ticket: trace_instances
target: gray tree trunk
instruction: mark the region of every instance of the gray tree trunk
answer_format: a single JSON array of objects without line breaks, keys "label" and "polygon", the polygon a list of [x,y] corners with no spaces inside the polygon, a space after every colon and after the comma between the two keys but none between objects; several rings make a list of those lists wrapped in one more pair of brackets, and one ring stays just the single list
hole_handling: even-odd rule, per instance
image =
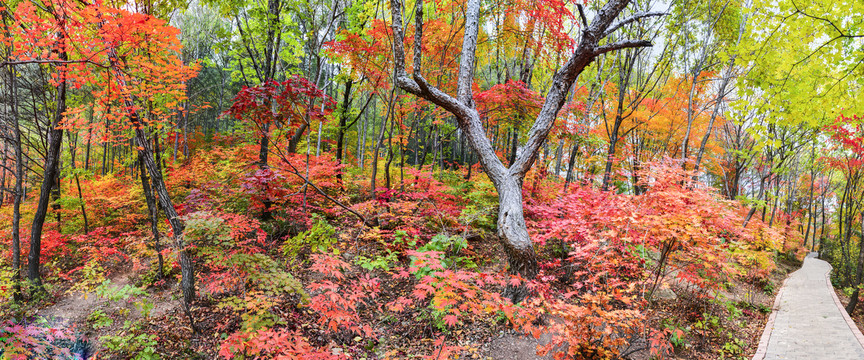
[{"label": "gray tree trunk", "polygon": [[[59,158],[63,131],[57,128],[66,110],[67,82],[62,79],[57,91],[55,112],[48,132],[48,150],[46,154],[44,172],[35,214],[31,225],[30,250],[28,257],[28,280],[40,290],[42,287],[40,274],[41,238],[49,204],[52,189],[59,173]],[[62,61],[68,60],[66,51],[61,51],[58,58]],[[61,43],[64,36],[62,32],[57,35]]]},{"label": "gray tree trunk", "polygon": [[7,69],[7,76],[9,77],[10,113],[12,122],[14,141],[15,163],[15,180],[13,206],[12,233],[12,260],[13,282],[13,299],[17,301],[21,300],[21,291],[20,287],[21,271],[20,226],[21,215],[20,208],[23,197],[23,179],[24,173],[22,144],[18,113],[17,87],[17,83],[14,72],[10,65]]},{"label": "gray tree trunk", "polygon": [[[415,11],[415,38],[413,74],[409,75],[405,69],[405,55],[401,0],[391,0],[395,83],[399,88],[431,102],[453,114],[484,169],[496,188],[499,196],[498,232],[508,259],[510,273],[530,280],[537,276],[538,269],[536,255],[524,219],[522,197],[522,180],[536,159],[539,147],[545,142],[559,111],[566,101],[566,96],[579,74],[599,55],[620,49],[651,46],[650,42],[642,40],[627,40],[600,46],[599,41],[614,31],[643,17],[662,15],[641,13],[612,25],[614,20],[630,0],[611,0],[597,12],[593,22],[585,29],[574,53],[560,70],[554,75],[543,106],[528,133],[527,140],[509,168],[504,166],[498,158],[484,130],[480,116],[473,104],[471,89],[474,77],[475,60],[480,19],[480,0],[468,0],[465,6],[465,22],[456,93],[455,97],[445,93],[428,83],[422,76],[422,52],[421,45],[423,24],[422,1],[417,0]],[[528,295],[527,286],[508,286],[503,294],[516,303]]]}]

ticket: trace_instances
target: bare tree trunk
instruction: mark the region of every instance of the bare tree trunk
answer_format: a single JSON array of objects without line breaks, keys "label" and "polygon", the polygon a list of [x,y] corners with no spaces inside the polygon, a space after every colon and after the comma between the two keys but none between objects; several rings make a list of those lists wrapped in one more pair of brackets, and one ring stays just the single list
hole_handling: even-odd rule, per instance
[{"label": "bare tree trunk", "polygon": [[371,187],[370,192],[373,199],[376,198],[376,188],[377,168],[379,157],[379,151],[383,142],[385,131],[387,127],[387,123],[390,119],[395,99],[395,86],[391,92],[386,115],[381,126],[380,132],[376,138],[375,141],[371,164],[372,168],[371,182],[370,187]]},{"label": "bare tree trunk", "polygon": [[14,72],[10,65],[7,69],[7,75],[9,79],[10,108],[14,140],[15,164],[15,181],[13,207],[12,230],[12,254],[13,288],[13,298],[16,302],[21,300],[21,290],[20,286],[21,276],[21,269],[20,228],[21,213],[20,208],[23,196],[23,179],[24,173],[22,143],[19,122],[17,91],[17,83]]},{"label": "bare tree trunk", "polygon": [[388,190],[391,189],[391,180],[390,169],[392,162],[394,158],[394,153],[392,141],[393,135],[393,129],[395,121],[390,120],[390,126],[387,137],[388,137],[387,158],[384,169],[385,175],[385,186]]},{"label": "bare tree trunk", "polygon": [[[181,288],[184,300],[184,310],[195,333],[199,332],[191,315],[191,305],[195,298],[195,275],[192,260],[187,251],[184,236],[185,225],[179,217],[168,192],[160,169],[155,160],[154,152],[148,140],[133,101],[128,97],[124,97],[124,104],[129,111],[129,122],[134,131],[139,154],[142,159],[148,171],[159,203],[172,229],[174,240],[174,246],[177,251],[181,270]],[[115,50],[111,49],[109,53],[114,76],[121,88],[126,87],[125,76],[116,62],[117,56]]]},{"label": "bare tree trunk", "polygon": [[[258,166],[260,170],[264,171],[269,168],[268,162],[269,142],[269,131],[270,123],[266,121],[261,127],[261,133],[259,152],[259,159]],[[269,188],[269,184],[264,182],[263,187],[262,199],[263,209],[261,216],[261,221],[269,221],[272,217],[271,212],[272,202],[269,198],[268,192]]]},{"label": "bare tree trunk", "polygon": [[366,146],[366,140],[368,136],[369,131],[368,126],[368,117],[364,113],[362,120],[362,139],[358,139],[358,146],[357,153],[358,167],[363,170],[365,160]]},{"label": "bare tree trunk", "polygon": [[815,222],[812,221],[816,215],[814,212],[813,204],[814,196],[815,170],[815,141],[811,149],[811,169],[810,174],[811,178],[809,195],[809,199],[807,207],[808,214],[807,221],[807,225],[804,238],[804,246],[806,246],[806,242],[810,234],[811,226],[811,222],[814,222],[813,232],[815,241]]},{"label": "bare tree trunk", "polygon": [[573,181],[573,177],[575,164],[575,159],[578,152],[579,147],[578,142],[574,142],[573,148],[572,148],[568,162],[567,172],[565,180],[564,191],[563,189],[565,195],[568,190],[569,184]]},{"label": "bare tree trunk", "polygon": [[2,161],[2,178],[0,178],[0,206],[1,208],[7,197],[6,194],[6,188],[7,190],[6,183],[7,168],[8,160],[8,147],[9,143],[6,141],[4,141]]},{"label": "bare tree trunk", "polygon": [[[108,149],[108,142],[107,137],[103,137],[102,147],[103,151],[101,171],[101,175],[104,176],[107,174],[107,158],[109,150]],[[109,122],[108,117],[106,117],[105,124],[105,132],[107,132],[109,128]]]},{"label": "bare tree trunk", "polygon": [[[745,229],[747,225],[752,218],[758,208],[754,205],[748,212],[743,222],[743,226]],[[762,199],[764,193],[765,187],[764,189],[765,182],[768,176],[762,175],[760,178],[760,184],[759,193],[757,197],[757,201]]]},{"label": "bare tree trunk", "polygon": [[90,156],[91,147],[92,139],[92,127],[89,126],[92,121],[93,113],[93,109],[91,108],[88,121],[88,129],[87,140],[85,152],[84,170],[89,172]]},{"label": "bare tree trunk", "polygon": [[[526,141],[509,168],[505,167],[498,158],[483,128],[479,114],[474,107],[471,87],[473,83],[477,43],[480,21],[480,0],[468,0],[465,6],[465,22],[456,93],[455,97],[447,94],[428,83],[422,76],[422,51],[421,47],[423,23],[422,0],[415,2],[415,41],[413,74],[409,75],[405,69],[404,35],[402,21],[402,0],[391,0],[394,64],[394,76],[396,85],[410,93],[428,100],[454,115],[460,128],[466,135],[470,144],[497,190],[499,195],[498,232],[507,255],[511,273],[530,280],[537,276],[538,268],[535,252],[525,224],[522,201],[522,180],[535,161],[540,147],[546,140],[559,111],[565,102],[568,93],[579,74],[599,55],[620,49],[652,46],[649,41],[630,40],[599,46],[599,41],[617,29],[642,17],[659,15],[647,15],[643,13],[612,25],[613,21],[630,1],[624,0],[611,0],[598,11],[593,22],[583,31],[583,35],[574,53],[565,64],[553,77],[544,103],[528,134]],[[515,302],[521,301],[529,293],[526,286],[508,286],[503,294]]]},{"label": "bare tree trunk", "polygon": [[823,194],[821,198],[821,206],[822,210],[821,214],[822,218],[820,229],[820,251],[821,249],[821,244],[825,237],[826,218],[825,199],[826,197],[824,193]]},{"label": "bare tree trunk", "polygon": [[[769,227],[773,226],[773,223],[775,218],[775,214],[778,207],[780,188],[780,177],[781,176],[777,175],[774,182],[775,184],[775,191],[771,214],[768,224]],[[763,219],[765,210],[763,208]]]},{"label": "bare tree trunk", "polygon": [[[850,301],[846,308],[846,312],[851,316],[852,316],[857,305],[859,301],[860,290],[860,286],[864,280],[864,239],[859,242],[859,252],[857,261],[856,274],[856,278],[855,289],[853,293],[850,297]],[[864,218],[862,218],[862,226],[861,228],[864,232]]]},{"label": "bare tree trunk", "polygon": [[616,120],[616,122],[614,126],[611,134],[607,152],[607,157],[605,165],[603,178],[601,188],[603,191],[607,191],[609,187],[611,180],[611,175],[613,162],[616,150],[617,140],[618,140],[617,135],[618,129],[620,122]]},{"label": "bare tree trunk", "polygon": [[61,205],[59,201],[61,197],[60,170],[63,168],[62,159],[60,156],[62,153],[62,140],[58,152],[58,159],[57,170],[55,173],[55,178],[52,185],[51,192],[51,208],[54,213],[57,226],[57,231],[62,233],[61,210],[62,210]]},{"label": "bare tree trunk", "polygon": [[[343,157],[344,137],[347,130],[347,123],[348,111],[350,107],[350,95],[353,84],[353,80],[349,79],[345,85],[345,91],[343,96],[342,109],[342,113],[340,114],[339,125],[337,129],[336,156],[336,161],[340,166],[343,162]],[[337,180],[341,187],[343,179],[342,173],[341,171],[336,174]],[[359,143],[359,136],[358,141]]]},{"label": "bare tree trunk", "polygon": [[147,171],[145,163],[141,153],[139,151],[138,156],[138,164],[140,168],[140,177],[142,188],[147,206],[151,230],[154,240],[154,249],[157,253],[158,269],[157,276],[161,279],[164,273],[164,263],[158,227],[158,210],[153,192],[150,185],[150,181],[147,175]]},{"label": "bare tree trunk", "polygon": [[[48,131],[48,150],[46,154],[44,172],[36,211],[32,223],[30,241],[30,251],[28,257],[28,279],[38,290],[42,289],[40,272],[41,238],[49,204],[52,189],[58,177],[60,152],[63,131],[57,128],[66,110],[67,83],[65,79],[60,82],[57,92],[55,112]],[[66,51],[61,51],[58,58],[62,61],[68,60]],[[64,37],[63,32],[58,32],[58,42],[62,42]]]},{"label": "bare tree trunk", "polygon": [[78,193],[79,205],[82,215],[84,223],[84,233],[87,234],[89,233],[89,223],[86,211],[85,204],[81,187],[78,173],[76,170],[75,160],[76,156],[77,144],[77,137],[74,138],[74,142],[70,140],[73,138],[69,132],[70,146],[70,159],[71,157],[70,165],[72,170]]},{"label": "bare tree trunk", "polygon": [[556,163],[555,170],[555,174],[556,176],[560,176],[562,161],[564,150],[563,150],[565,146],[564,139],[561,139],[555,152]]},{"label": "bare tree trunk", "polygon": [[706,146],[712,132],[714,125],[716,119],[720,113],[720,109],[726,94],[726,89],[732,77],[732,71],[735,60],[735,56],[733,56],[725,75],[721,81],[717,96],[715,100],[714,108],[711,115],[706,132],[701,141],[700,144],[695,161],[694,170],[698,171],[703,158]]}]

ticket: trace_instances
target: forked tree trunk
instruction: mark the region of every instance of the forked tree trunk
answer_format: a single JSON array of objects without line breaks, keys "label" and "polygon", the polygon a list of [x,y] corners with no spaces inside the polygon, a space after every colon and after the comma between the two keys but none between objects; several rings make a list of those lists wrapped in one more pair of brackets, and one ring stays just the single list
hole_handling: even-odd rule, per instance
[{"label": "forked tree trunk", "polygon": [[[575,51],[563,67],[554,74],[544,104],[529,131],[521,152],[516,154],[509,168],[504,165],[497,156],[482,124],[482,119],[474,106],[472,93],[477,43],[480,24],[480,0],[467,0],[464,12],[466,16],[459,68],[456,95],[452,96],[431,85],[422,76],[422,54],[423,0],[415,1],[414,57],[413,74],[409,75],[405,68],[404,34],[402,20],[402,0],[391,0],[395,86],[433,103],[454,115],[469,144],[477,155],[482,166],[498,191],[499,205],[498,232],[507,255],[511,273],[520,275],[527,280],[533,280],[538,272],[538,265],[532,242],[529,236],[524,218],[522,199],[522,180],[535,161],[540,148],[547,138],[559,111],[566,101],[567,95],[579,74],[599,55],[620,49],[652,46],[650,42],[642,40],[627,40],[600,46],[599,42],[614,31],[641,18],[664,15],[660,13],[639,13],[631,17],[612,24],[630,0],[611,0],[600,9],[590,25],[586,25]],[[523,299],[528,293],[526,286],[509,286],[503,293],[515,302]]]}]

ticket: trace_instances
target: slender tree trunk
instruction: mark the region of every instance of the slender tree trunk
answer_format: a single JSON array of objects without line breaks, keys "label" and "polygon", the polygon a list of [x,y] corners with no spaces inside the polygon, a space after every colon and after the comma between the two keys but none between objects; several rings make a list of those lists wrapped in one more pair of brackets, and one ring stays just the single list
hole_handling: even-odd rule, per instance
[{"label": "slender tree trunk", "polygon": [[611,175],[613,162],[616,150],[617,140],[618,140],[617,135],[619,125],[619,121],[616,120],[616,122],[612,131],[608,148],[606,161],[601,189],[604,191],[608,191],[611,180]]},{"label": "slender tree trunk", "polygon": [[164,273],[164,262],[162,254],[162,249],[160,241],[160,236],[158,228],[158,209],[154,195],[150,185],[150,181],[148,177],[145,163],[141,151],[138,154],[138,165],[140,169],[139,173],[143,191],[147,205],[150,226],[154,241],[154,249],[157,253],[158,269],[157,276],[161,279]]},{"label": "slender tree trunk", "polygon": [[379,151],[383,141],[387,123],[390,119],[395,99],[395,87],[391,91],[390,98],[386,115],[381,126],[380,132],[375,140],[371,166],[372,166],[371,185],[370,183],[372,199],[376,198],[376,188],[377,168],[379,157]]},{"label": "slender tree trunk", "polygon": [[[42,289],[40,272],[41,238],[49,204],[52,189],[58,176],[60,151],[63,131],[57,128],[66,110],[67,82],[63,79],[57,89],[55,112],[48,132],[48,150],[46,154],[44,172],[37,207],[32,223],[30,241],[30,250],[28,258],[28,279],[38,289]],[[67,60],[67,54],[65,50],[60,52],[59,57],[61,61]],[[62,42],[64,38],[63,32],[58,32],[58,42]]]},{"label": "slender tree trunk", "polygon": [[183,232],[185,228],[176,211],[166,187],[160,170],[155,161],[153,149],[148,141],[141,124],[136,114],[132,113],[129,117],[135,131],[135,136],[139,153],[152,180],[153,187],[163,211],[167,218],[173,232],[175,247],[178,252],[182,278],[181,287],[187,314],[192,322],[189,307],[195,298],[195,286],[194,271],[192,261],[187,252]]},{"label": "slender tree trunk", "polygon": [[[363,170],[365,160],[366,144],[366,140],[369,131],[368,126],[368,117],[364,113],[361,122],[362,134],[362,138],[358,138],[357,145],[357,156],[358,166],[360,170]],[[359,128],[358,131],[359,134]]]},{"label": "slender tree trunk", "polygon": [[[768,225],[770,228],[773,224],[775,218],[775,214],[778,207],[780,188],[781,188],[780,183],[780,176],[777,176],[775,180],[775,189],[774,200],[770,217]],[[763,210],[763,218],[764,216],[764,208]]]},{"label": "slender tree trunk", "polygon": [[[87,141],[85,151],[84,171],[89,171],[90,161],[90,157],[92,138],[92,127],[88,127],[88,128]],[[91,107],[90,117],[88,120],[88,126],[92,120],[93,111]]]},{"label": "slender tree trunk", "polygon": [[[768,176],[762,175],[760,178],[760,183],[759,192],[757,197],[757,201],[762,199],[765,190],[764,186]],[[747,225],[752,218],[755,213],[757,209],[757,206],[753,206],[748,212],[744,220],[742,227],[746,228]]]},{"label": "slender tree trunk", "polygon": [[[268,159],[269,147],[269,133],[270,123],[266,121],[261,127],[261,132],[259,152],[259,159],[258,166],[261,171],[265,171],[269,169]],[[272,217],[271,211],[272,203],[269,197],[269,184],[264,182],[261,196],[262,198],[263,210],[261,216],[261,221],[269,221]]]},{"label": "slender tree trunk", "polygon": [[388,131],[388,137],[387,160],[384,167],[385,177],[385,187],[389,190],[391,187],[391,180],[390,169],[392,162],[394,158],[394,153],[392,141],[393,135],[393,128],[395,121],[390,120],[390,127]]},{"label": "slender tree trunk", "polygon": [[[185,103],[183,127],[183,152],[184,158],[188,158],[188,150],[189,152],[188,143],[188,133],[189,117],[190,113],[189,104],[190,100],[187,99]],[[187,92],[188,95],[188,89]]]},{"label": "slender tree trunk", "polygon": [[821,243],[824,241],[825,237],[826,218],[825,199],[826,197],[824,193],[821,198],[821,203],[822,213],[821,211],[822,219],[820,229],[820,252],[821,250]]},{"label": "slender tree trunk", "polygon": [[556,160],[555,173],[556,176],[560,176],[562,161],[564,151],[563,150],[565,145],[564,143],[564,139],[560,139],[558,146],[555,153]]},{"label": "slender tree trunk", "polygon": [[101,175],[104,176],[107,174],[107,158],[109,150],[108,149],[109,140],[107,138],[107,134],[109,127],[109,121],[106,115],[105,126],[105,130],[106,134],[103,138],[102,147],[103,152],[102,157]]},{"label": "slender tree trunk", "polygon": [[[181,270],[181,288],[184,300],[184,310],[195,333],[199,332],[191,315],[191,305],[195,298],[195,275],[192,260],[187,251],[184,236],[185,225],[178,215],[166,187],[161,171],[156,161],[154,152],[147,138],[143,125],[135,108],[135,103],[128,97],[124,97],[124,104],[129,111],[129,121],[134,133],[139,155],[143,160],[149,174],[159,203],[172,229],[174,240],[174,246],[178,253],[178,260]],[[121,72],[116,60],[117,56],[113,48],[109,53],[114,76],[121,88],[125,87],[125,73]]]},{"label": "slender tree trunk", "polygon": [[70,140],[70,166],[71,166],[78,193],[79,205],[80,211],[81,211],[84,223],[84,233],[87,234],[89,233],[89,223],[86,211],[85,202],[83,198],[83,194],[80,183],[79,175],[76,170],[76,166],[75,162],[77,149],[77,137],[74,138],[74,141],[71,141],[73,138],[70,131],[68,137]]},{"label": "slender tree trunk", "polygon": [[13,288],[13,298],[16,302],[21,300],[21,290],[20,286],[21,276],[21,269],[20,228],[21,213],[20,208],[23,196],[23,181],[24,173],[22,143],[18,112],[17,81],[15,74],[11,66],[7,66],[7,71],[10,99],[10,109],[14,140],[15,164],[15,181],[13,207],[12,230],[12,254]]},{"label": "slender tree trunk", "polygon": [[[174,133],[173,155],[173,156],[172,160],[175,164],[177,160],[177,156],[179,145],[179,136],[180,136],[179,132],[175,130]],[[178,128],[179,126],[179,121],[182,120],[182,117],[178,115]]]},{"label": "slender tree trunk", "polygon": [[0,206],[1,208],[7,197],[6,192],[7,188],[6,183],[7,167],[5,166],[9,163],[8,158],[8,147],[9,143],[6,141],[4,141],[2,161],[2,178],[0,178]]},{"label": "slender tree trunk", "polygon": [[[347,126],[348,111],[350,107],[350,95],[353,84],[353,80],[350,79],[346,81],[344,96],[343,94],[342,110],[339,121],[339,125],[337,129],[336,156],[336,161],[340,166],[343,162],[343,157],[344,137],[347,130],[346,126]],[[343,179],[342,172],[340,171],[336,173],[337,181],[341,187]]]},{"label": "slender tree trunk", "polygon": [[61,197],[60,170],[63,166],[62,161],[60,154],[62,154],[62,140],[61,142],[58,157],[58,163],[57,165],[58,169],[55,173],[55,178],[52,185],[51,192],[51,207],[53,212],[55,216],[55,220],[57,224],[57,231],[62,233],[61,205],[59,201]]},{"label": "slender tree trunk", "polygon": [[[855,289],[850,297],[850,301],[846,308],[846,312],[851,316],[852,316],[857,305],[859,301],[860,289],[861,284],[864,279],[864,239],[859,239],[859,252],[857,261],[856,274],[856,278]],[[862,233],[864,233],[864,214],[860,214],[862,215]]]}]

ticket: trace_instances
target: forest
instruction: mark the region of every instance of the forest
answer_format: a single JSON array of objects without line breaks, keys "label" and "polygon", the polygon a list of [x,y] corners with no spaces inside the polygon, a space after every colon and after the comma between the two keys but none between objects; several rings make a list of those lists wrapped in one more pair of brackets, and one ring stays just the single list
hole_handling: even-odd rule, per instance
[{"label": "forest", "polygon": [[853,0],[217,0],[0,0],[0,358],[18,359],[751,359],[785,278],[813,251],[831,264],[830,282],[852,318],[863,326],[864,227],[864,1]]}]

